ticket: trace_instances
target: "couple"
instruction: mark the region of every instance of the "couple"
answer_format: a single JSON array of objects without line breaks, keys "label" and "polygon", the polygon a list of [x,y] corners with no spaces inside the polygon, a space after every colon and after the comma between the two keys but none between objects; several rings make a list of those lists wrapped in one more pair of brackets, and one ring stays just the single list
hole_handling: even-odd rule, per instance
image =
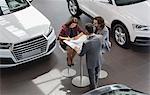
[{"label": "couple", "polygon": [[[104,33],[109,31],[105,29],[108,29],[105,26],[104,21],[101,17],[96,17],[93,21],[93,23],[94,24],[89,23],[85,25],[86,32],[83,32],[79,27],[77,21],[77,19],[75,18],[72,19],[69,26],[67,28],[66,23],[64,27],[66,28],[62,28],[62,29],[59,36],[60,42],[63,48],[67,50],[67,63],[69,66],[73,64],[73,58],[75,55],[77,50],[78,51],[80,50],[77,48],[75,48],[75,50],[72,49],[64,43],[62,42],[63,40],[78,39],[81,35],[85,34],[89,37],[87,39],[83,44],[82,49],[79,55],[82,56],[85,54],[86,54],[86,60],[87,66],[90,82],[90,89],[95,89],[97,86],[98,76],[98,72],[99,72],[101,67],[101,63],[102,63],[100,59],[102,55],[101,56],[102,47],[106,46],[105,45],[103,41],[105,37],[104,36],[109,36],[108,33]],[[96,33],[99,34],[101,34],[102,31],[103,35],[96,35]],[[96,28],[93,28],[93,24],[95,27]],[[106,37],[107,39],[105,40],[110,40]],[[98,18],[98,20],[96,19]],[[75,27],[72,27],[73,26]]]}]

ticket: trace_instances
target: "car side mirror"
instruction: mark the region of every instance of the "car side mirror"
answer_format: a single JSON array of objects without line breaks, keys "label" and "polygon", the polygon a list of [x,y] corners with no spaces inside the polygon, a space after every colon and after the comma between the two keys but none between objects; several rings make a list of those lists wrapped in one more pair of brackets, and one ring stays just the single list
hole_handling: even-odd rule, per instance
[{"label": "car side mirror", "polygon": [[33,0],[27,0],[31,3]]}]

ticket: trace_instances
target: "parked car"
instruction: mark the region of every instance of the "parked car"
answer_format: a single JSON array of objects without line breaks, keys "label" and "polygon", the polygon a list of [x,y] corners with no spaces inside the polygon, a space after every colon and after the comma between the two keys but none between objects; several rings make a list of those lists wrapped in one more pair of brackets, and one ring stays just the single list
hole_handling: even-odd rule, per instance
[{"label": "parked car", "polygon": [[83,13],[84,13],[92,17],[98,16],[102,16],[104,18],[106,25],[110,28],[116,43],[120,46],[124,48],[129,48],[132,42],[132,44],[143,46],[150,46],[150,18],[149,20],[150,14],[150,0],[67,0],[68,4],[68,9],[72,16],[79,16]]},{"label": "parked car", "polygon": [[20,64],[28,62],[47,55],[51,54],[54,50],[56,46],[56,36],[54,30],[55,29],[51,26],[51,22],[43,15],[29,3],[33,0],[30,0],[30,2],[27,0],[1,0],[0,3],[0,68],[3,68],[15,66]]},{"label": "parked car", "polygon": [[130,87],[127,86],[122,84],[111,84],[113,85],[108,85],[100,87],[91,91],[87,92],[81,95],[148,95],[148,94],[138,91],[135,90],[130,88]]}]

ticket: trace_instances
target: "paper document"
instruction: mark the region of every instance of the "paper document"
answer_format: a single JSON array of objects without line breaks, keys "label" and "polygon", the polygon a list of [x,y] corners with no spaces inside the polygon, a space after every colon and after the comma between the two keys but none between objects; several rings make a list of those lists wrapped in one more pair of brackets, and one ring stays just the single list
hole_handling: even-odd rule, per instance
[{"label": "paper document", "polygon": [[[69,40],[71,41],[64,40],[65,43],[73,49],[75,49],[75,47],[78,47],[81,52],[83,43],[87,38],[87,36],[86,35],[82,35],[81,37],[76,40]],[[78,53],[79,53],[79,52],[78,51]]]}]

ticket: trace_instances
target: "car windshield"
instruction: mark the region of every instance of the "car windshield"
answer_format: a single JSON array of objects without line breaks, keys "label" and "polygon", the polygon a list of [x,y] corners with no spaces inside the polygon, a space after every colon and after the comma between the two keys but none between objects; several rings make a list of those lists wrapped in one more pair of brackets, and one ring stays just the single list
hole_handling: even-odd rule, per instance
[{"label": "car windshield", "polygon": [[23,9],[29,6],[29,3],[25,0],[0,0],[0,16],[3,15],[18,11]]},{"label": "car windshield", "polygon": [[147,0],[115,0],[117,6],[120,6],[133,4],[145,1]]}]

